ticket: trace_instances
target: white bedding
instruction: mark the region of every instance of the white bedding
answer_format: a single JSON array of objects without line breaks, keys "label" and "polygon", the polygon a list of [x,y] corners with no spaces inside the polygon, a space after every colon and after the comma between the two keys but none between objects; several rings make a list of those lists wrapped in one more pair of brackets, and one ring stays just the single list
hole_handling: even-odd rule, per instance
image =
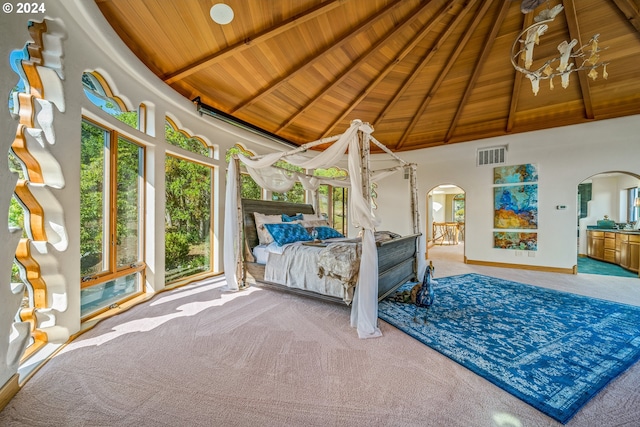
[{"label": "white bedding", "polygon": [[[279,247],[275,245],[264,248],[268,253],[264,279],[270,282],[340,298],[348,304],[352,302],[354,288],[357,280],[357,274],[359,263],[359,243],[339,243],[349,239],[331,239],[326,247],[304,245],[301,241]],[[344,253],[351,251],[351,255],[336,257],[337,252]],[[345,272],[356,272],[344,277]],[[348,262],[353,265],[344,266],[343,262]]]},{"label": "white bedding", "polygon": [[255,259],[255,262],[261,264],[266,264],[268,259],[269,251],[268,246],[270,245],[259,245],[255,247],[254,247],[252,251],[253,254]]},{"label": "white bedding", "polygon": [[[264,280],[289,287],[312,291],[321,294],[340,298],[348,304],[352,302],[354,289],[357,281],[360,261],[361,247],[361,239],[338,238],[325,240],[326,246],[312,246],[299,242],[279,246],[275,243],[256,246],[252,251],[258,263],[265,264]],[[395,237],[386,232],[377,232],[376,241],[383,241]]]}]

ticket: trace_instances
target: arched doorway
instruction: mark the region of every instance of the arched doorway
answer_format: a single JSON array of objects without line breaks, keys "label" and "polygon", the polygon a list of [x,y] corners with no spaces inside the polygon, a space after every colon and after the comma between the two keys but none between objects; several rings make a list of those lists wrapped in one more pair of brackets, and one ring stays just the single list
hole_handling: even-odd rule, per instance
[{"label": "arched doorway", "polygon": [[431,189],[427,196],[427,215],[426,228],[427,244],[426,255],[427,259],[430,251],[438,250],[445,251],[460,262],[464,262],[465,221],[466,217],[466,195],[463,189],[453,184],[441,184]]},{"label": "arched doorway", "polygon": [[577,273],[632,277],[637,277],[640,269],[640,176],[629,172],[615,171],[596,174],[582,181],[577,188],[578,239],[577,250]]}]

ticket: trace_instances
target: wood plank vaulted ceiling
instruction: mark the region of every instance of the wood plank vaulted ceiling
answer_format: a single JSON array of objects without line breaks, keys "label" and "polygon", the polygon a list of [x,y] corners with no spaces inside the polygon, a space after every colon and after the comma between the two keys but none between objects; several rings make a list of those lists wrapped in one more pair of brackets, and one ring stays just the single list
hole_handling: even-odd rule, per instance
[{"label": "wood plank vaulted ceiling", "polygon": [[512,67],[509,56],[515,38],[547,4],[553,8],[560,0],[545,2],[532,13],[522,14],[520,0],[224,0],[233,10],[236,18],[228,25],[217,25],[210,17],[210,8],[223,0],[96,0],[98,7],[123,41],[155,75],[191,101],[199,97],[202,103],[298,145],[343,132],[354,118],[373,124],[376,138],[397,152],[636,114],[640,114],[640,0],[563,0],[564,11],[556,17],[534,52],[535,65],[558,55],[557,44],[574,39],[585,45],[594,34],[600,34],[601,60],[608,63],[608,79],[591,79],[584,72],[572,73],[570,86],[563,90],[557,77],[553,91],[544,80],[536,97],[527,78]]}]

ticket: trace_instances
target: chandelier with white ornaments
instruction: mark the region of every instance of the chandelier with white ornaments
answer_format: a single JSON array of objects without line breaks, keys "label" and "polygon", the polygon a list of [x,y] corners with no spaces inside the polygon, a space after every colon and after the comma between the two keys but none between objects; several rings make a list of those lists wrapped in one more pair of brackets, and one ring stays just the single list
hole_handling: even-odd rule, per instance
[{"label": "chandelier with white ornaments", "polygon": [[539,67],[532,69],[534,61],[534,47],[540,44],[541,38],[547,30],[548,26],[563,9],[563,5],[559,4],[552,8],[547,7],[534,18],[534,23],[521,32],[516,38],[511,48],[511,62],[514,68],[525,75],[531,82],[533,94],[538,95],[540,81],[549,80],[550,89],[554,89],[554,78],[559,77],[563,88],[567,88],[570,83],[569,77],[573,73],[580,71],[585,71],[589,77],[595,80],[598,76],[597,68],[602,67],[602,78],[607,79],[608,75],[606,67],[608,63],[599,62],[602,49],[598,43],[599,34],[594,35],[586,45],[573,49],[579,44],[575,38],[570,42],[564,41],[557,46],[559,55],[548,60]]}]

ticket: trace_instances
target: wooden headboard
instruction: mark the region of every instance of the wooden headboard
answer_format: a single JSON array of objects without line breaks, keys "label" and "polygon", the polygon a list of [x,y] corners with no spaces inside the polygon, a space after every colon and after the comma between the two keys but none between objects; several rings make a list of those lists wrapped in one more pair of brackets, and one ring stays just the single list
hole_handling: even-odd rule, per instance
[{"label": "wooden headboard", "polygon": [[285,202],[245,199],[241,199],[244,224],[244,233],[246,245],[250,248],[256,247],[259,243],[253,212],[269,215],[285,214],[291,216],[298,213],[311,214],[315,213],[312,205],[308,204],[301,204]]}]

